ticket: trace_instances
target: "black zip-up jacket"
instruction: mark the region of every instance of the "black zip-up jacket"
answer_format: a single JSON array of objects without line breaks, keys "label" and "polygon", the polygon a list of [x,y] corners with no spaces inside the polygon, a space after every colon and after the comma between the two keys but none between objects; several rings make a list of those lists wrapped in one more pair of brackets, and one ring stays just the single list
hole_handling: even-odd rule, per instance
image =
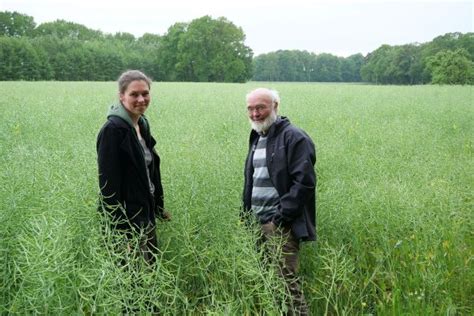
[{"label": "black zip-up jacket", "polygon": [[[295,237],[304,241],[316,240],[316,187],[317,181],[314,166],[316,159],[316,153],[314,144],[311,139],[305,132],[291,124],[287,117],[278,117],[277,121],[269,128],[267,141],[266,154],[267,166],[270,178],[280,197],[280,202],[278,210],[272,220],[277,226],[286,226],[290,227]],[[252,129],[249,140],[249,151],[245,165],[243,200],[243,211],[242,216],[248,216],[251,211],[251,200],[253,184],[253,156],[259,137],[258,133]]]},{"label": "black zip-up jacket", "polygon": [[100,131],[97,140],[99,183],[102,197],[99,209],[109,212],[113,220],[117,221],[116,227],[122,229],[128,229],[132,227],[143,227],[149,225],[154,225],[156,216],[162,217],[163,211],[163,188],[161,183],[160,164],[160,159],[154,148],[156,141],[150,134],[148,123],[144,117],[139,119],[140,132],[152,154],[153,160],[149,169],[150,178],[155,188],[154,194],[151,194],[147,175],[143,149],[140,144],[135,129],[126,119],[116,115],[109,115],[107,121]]}]

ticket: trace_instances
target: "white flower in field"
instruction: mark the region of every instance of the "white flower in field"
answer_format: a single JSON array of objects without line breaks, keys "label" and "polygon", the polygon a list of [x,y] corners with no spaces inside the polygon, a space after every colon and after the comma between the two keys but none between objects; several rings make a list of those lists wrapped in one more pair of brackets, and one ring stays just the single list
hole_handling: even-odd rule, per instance
[{"label": "white flower in field", "polygon": [[399,248],[401,245],[402,244],[402,240],[398,240],[394,247],[395,248]]}]

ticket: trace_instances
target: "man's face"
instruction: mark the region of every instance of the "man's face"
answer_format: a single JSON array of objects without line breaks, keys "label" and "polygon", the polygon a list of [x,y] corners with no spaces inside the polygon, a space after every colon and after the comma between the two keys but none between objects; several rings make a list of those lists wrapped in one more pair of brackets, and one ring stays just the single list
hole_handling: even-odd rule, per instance
[{"label": "man's face", "polygon": [[256,91],[247,98],[247,111],[249,116],[249,120],[253,129],[259,133],[266,133],[272,124],[276,121],[277,117],[277,108],[278,104],[272,102],[272,98],[268,94],[261,91]]},{"label": "man's face", "polygon": [[249,96],[247,100],[247,110],[249,118],[252,122],[259,123],[263,123],[266,118],[274,111],[274,106],[272,102],[271,97],[265,94],[257,92]]}]

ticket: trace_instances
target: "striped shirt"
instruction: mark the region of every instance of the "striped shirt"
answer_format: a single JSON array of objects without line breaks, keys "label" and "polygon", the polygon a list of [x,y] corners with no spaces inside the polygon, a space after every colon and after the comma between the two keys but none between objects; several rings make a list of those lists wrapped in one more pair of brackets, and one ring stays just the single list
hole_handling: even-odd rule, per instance
[{"label": "striped shirt", "polygon": [[273,185],[269,176],[266,159],[266,151],[267,137],[260,136],[253,156],[253,161],[252,161],[254,170],[253,177],[253,184],[251,202],[251,207],[254,213],[260,221],[261,223],[265,223],[271,220],[278,208],[280,202],[278,193]]}]

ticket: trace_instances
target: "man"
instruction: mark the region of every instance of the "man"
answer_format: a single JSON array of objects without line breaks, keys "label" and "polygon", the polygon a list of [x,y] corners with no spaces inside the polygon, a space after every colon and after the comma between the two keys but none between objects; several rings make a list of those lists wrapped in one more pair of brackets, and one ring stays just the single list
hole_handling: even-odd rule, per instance
[{"label": "man", "polygon": [[283,238],[282,252],[279,261],[279,273],[284,279],[292,296],[291,301],[287,303],[289,314],[308,315],[308,308],[304,298],[300,283],[296,275],[298,266],[298,256],[300,241],[314,241],[316,236],[315,225],[315,199],[316,177],[314,166],[316,159],[315,147],[311,139],[305,132],[291,124],[289,120],[285,117],[278,116],[279,96],[277,91],[260,88],[250,92],[246,97],[249,120],[252,128],[249,141],[249,151],[245,165],[245,179],[243,197],[243,209],[242,216],[247,217],[254,217],[261,226],[262,236],[262,242],[269,246],[272,239]]}]

